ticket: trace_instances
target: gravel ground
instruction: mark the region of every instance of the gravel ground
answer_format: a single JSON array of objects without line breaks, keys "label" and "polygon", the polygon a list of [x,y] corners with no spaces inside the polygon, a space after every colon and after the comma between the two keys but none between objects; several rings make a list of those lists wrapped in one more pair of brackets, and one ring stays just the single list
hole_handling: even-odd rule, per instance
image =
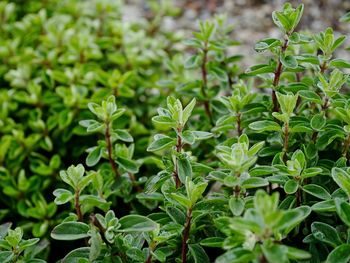
[{"label": "gravel ground", "polygon": [[[255,43],[262,38],[271,37],[281,37],[280,33],[272,21],[271,14],[273,10],[280,9],[285,1],[281,0],[196,0],[192,1],[188,0],[172,0],[171,2],[176,6],[181,9],[181,15],[175,18],[166,18],[163,26],[168,30],[184,30],[189,36],[191,31],[196,29],[198,20],[211,18],[214,14],[227,14],[230,23],[235,24],[234,38],[243,44],[232,51],[245,55],[244,64],[247,66],[253,64],[257,56],[253,48]],[[305,7],[303,17],[299,26],[298,30],[307,30],[313,33],[316,33],[325,29],[330,26],[337,32],[350,36],[350,23],[340,23],[339,18],[345,13],[350,10],[350,0],[305,0],[301,1],[290,1],[294,6],[300,3],[304,3]],[[124,13],[127,14],[126,19],[139,19],[147,15],[148,5],[149,1],[135,0],[128,0],[126,6]],[[340,51],[336,56],[346,59],[350,59],[350,52],[346,51]],[[348,39],[345,46],[350,46],[350,39]]]}]

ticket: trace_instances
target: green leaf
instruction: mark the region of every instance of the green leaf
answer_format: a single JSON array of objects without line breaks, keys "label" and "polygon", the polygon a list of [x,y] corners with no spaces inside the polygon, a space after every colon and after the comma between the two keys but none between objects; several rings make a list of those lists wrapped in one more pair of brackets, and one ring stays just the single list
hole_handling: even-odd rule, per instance
[{"label": "green leaf", "polygon": [[176,127],[176,122],[171,118],[167,116],[156,116],[152,118],[152,120],[157,129],[162,130],[167,130]]},{"label": "green leaf", "polygon": [[238,216],[242,214],[244,210],[245,206],[245,202],[243,198],[239,197],[231,197],[229,201],[229,205],[230,209],[234,216]]},{"label": "green leaf", "polygon": [[157,151],[172,147],[173,146],[176,144],[175,140],[169,137],[165,136],[154,141],[148,146],[147,151]]},{"label": "green leaf", "polygon": [[124,233],[133,232],[148,232],[156,230],[159,227],[157,223],[150,219],[144,216],[138,215],[128,215],[119,219],[120,227],[118,230],[120,232],[126,232]]},{"label": "green leaf", "polygon": [[320,113],[321,114],[317,114],[312,117],[310,124],[312,128],[313,129],[317,131],[321,131],[323,127],[324,127],[326,123],[326,118],[325,120],[324,114]]},{"label": "green leaf", "polygon": [[346,194],[350,197],[350,175],[342,169],[340,168],[334,167],[332,170],[332,177],[333,179]]},{"label": "green leaf", "polygon": [[103,130],[104,124],[99,122],[95,120],[83,120],[79,122],[80,125],[87,128],[87,132],[89,133],[102,132]]},{"label": "green leaf", "polygon": [[195,263],[210,263],[210,260],[204,249],[198,244],[190,244],[189,246],[189,250],[193,258]]},{"label": "green leaf", "polygon": [[350,227],[350,204],[346,201],[342,200],[336,197],[335,202],[336,211],[342,221],[349,227]]},{"label": "green leaf", "polygon": [[338,37],[334,42],[331,48],[332,51],[336,50],[339,46],[343,44],[346,39],[346,36],[342,35]]},{"label": "green leaf", "polygon": [[175,200],[178,203],[186,208],[190,208],[192,204],[190,200],[188,198],[181,194],[173,193],[171,194],[171,198]]},{"label": "green leaf", "polygon": [[127,171],[131,173],[137,173],[138,171],[138,165],[132,160],[122,157],[117,157],[116,160],[117,164],[122,168]]},{"label": "green leaf", "polygon": [[177,162],[178,162],[178,176],[180,180],[183,184],[186,182],[186,177],[192,178],[192,168],[189,159],[189,157],[183,155],[181,156],[180,156]]},{"label": "green leaf", "polygon": [[192,145],[195,141],[195,138],[192,132],[188,130],[185,131],[180,135],[182,139],[182,143],[184,144],[188,144]]},{"label": "green leaf", "polygon": [[309,167],[311,168],[307,168],[303,170],[302,175],[303,178],[307,178],[315,176],[319,174],[323,171],[321,168],[315,167]]},{"label": "green leaf", "polygon": [[289,262],[288,259],[287,254],[288,250],[285,246],[277,244],[271,244],[267,245],[263,244],[261,247],[264,255],[268,261],[269,262],[276,262],[285,263]]},{"label": "green leaf", "polygon": [[188,178],[186,178],[186,189],[187,195],[190,199],[192,207],[200,198],[201,198],[208,184],[207,182],[203,181],[196,184],[195,184]]},{"label": "green leaf", "polygon": [[318,240],[334,247],[335,247],[342,244],[343,243],[338,234],[337,230],[331,226],[325,223],[321,222],[312,222],[311,227],[312,235]]},{"label": "green leaf", "polygon": [[298,249],[293,247],[289,247],[288,245],[287,249],[288,248],[287,254],[289,259],[302,260],[308,259],[312,256],[311,255],[310,253],[303,250]]},{"label": "green leaf", "polygon": [[350,12],[348,12],[342,16],[339,20],[341,22],[350,22]]},{"label": "green leaf", "polygon": [[261,187],[269,185],[268,184],[268,180],[264,178],[256,177],[252,177],[243,181],[243,183],[241,185],[243,188],[248,189]]},{"label": "green leaf", "polygon": [[224,240],[224,238],[218,237],[210,237],[206,238],[200,241],[200,245],[202,246],[209,247],[216,247],[221,248],[223,244]]},{"label": "green leaf", "polygon": [[258,176],[262,176],[271,174],[278,171],[279,170],[272,166],[262,165],[258,165],[260,166],[256,166],[249,171],[249,174],[253,177]]},{"label": "green leaf", "polygon": [[263,120],[265,121],[258,121],[254,122],[249,125],[249,128],[258,132],[271,131],[281,131],[281,128],[279,124],[273,121]]},{"label": "green leaf", "polygon": [[274,22],[280,29],[284,30],[284,32],[289,32],[291,30],[292,26],[289,20],[289,16],[288,18],[283,12],[275,11],[272,13],[272,17]]},{"label": "green leaf", "polygon": [[298,67],[298,63],[294,56],[290,55],[286,55],[288,56],[281,56],[280,59],[281,62],[284,67],[294,69]]},{"label": "green leaf", "polygon": [[252,232],[259,232],[261,228],[261,227],[258,222],[253,221],[253,219],[249,220],[246,219],[241,217],[234,217],[232,221],[230,221],[230,227],[238,231],[244,230],[248,230]]},{"label": "green leaf", "polygon": [[252,262],[256,257],[252,252],[252,251],[246,249],[240,248],[236,248],[234,249],[228,250],[227,252],[218,257],[215,261],[215,263],[241,263]]},{"label": "green leaf", "polygon": [[89,261],[90,247],[80,247],[69,252],[62,260],[63,262],[68,263],[88,263]]},{"label": "green leaf", "polygon": [[310,102],[315,102],[313,103],[321,104],[323,103],[322,100],[319,95],[312,91],[308,90],[302,90],[298,92],[298,95],[303,98]]},{"label": "green leaf", "polygon": [[343,68],[350,68],[350,63],[345,60],[341,59],[334,59],[330,61],[329,65],[330,67]]},{"label": "green leaf", "polygon": [[262,74],[271,73],[272,73],[276,70],[275,69],[273,66],[269,65],[257,65],[252,67],[247,71],[246,72],[243,76],[254,76]]},{"label": "green leaf", "polygon": [[53,195],[56,197],[54,201],[56,203],[54,204],[60,205],[64,204],[68,202],[74,198],[74,196],[69,190],[63,189],[56,189],[55,191],[54,189]]},{"label": "green leaf", "polygon": [[284,188],[285,192],[288,194],[293,194],[297,191],[299,186],[298,181],[297,183],[294,179],[290,179],[285,183]]},{"label": "green leaf", "polygon": [[267,50],[267,49],[271,49],[275,47],[278,47],[282,45],[281,41],[278,39],[272,38],[269,38],[261,40],[260,41],[256,43],[255,48],[256,51],[259,52]]},{"label": "green leaf", "polygon": [[193,55],[189,57],[185,60],[185,61],[184,65],[186,69],[191,69],[197,67],[199,65],[200,57],[197,55]]},{"label": "green leaf", "polygon": [[306,206],[300,206],[298,207],[291,210],[285,211],[284,211],[283,215],[275,226],[276,230],[277,229],[283,230],[283,233],[286,235],[310,215],[311,211],[310,207]]},{"label": "green leaf", "polygon": [[113,131],[112,135],[115,135],[118,139],[123,141],[126,142],[133,142],[133,138],[129,133],[128,131],[121,129],[117,129]]},{"label": "green leaf", "polygon": [[12,259],[13,257],[14,259],[15,254],[11,251],[0,251],[0,262],[6,263],[11,261]]},{"label": "green leaf", "polygon": [[51,235],[52,238],[58,240],[75,240],[82,239],[88,237],[89,226],[87,224],[80,222],[64,222],[58,225],[52,230]]},{"label": "green leaf", "polygon": [[133,260],[133,261],[138,262],[145,262],[146,258],[146,256],[139,248],[131,247],[126,252],[127,256]]},{"label": "green leaf", "polygon": [[2,239],[7,235],[8,231],[11,227],[12,223],[4,223],[0,225],[0,239]]},{"label": "green leaf", "polygon": [[[167,252],[166,254],[167,250],[167,247],[161,248],[163,247],[156,249],[155,251],[151,251],[151,253],[154,257],[157,260],[161,262],[166,262]],[[165,253],[163,252],[165,249]],[[171,254],[171,253],[172,252],[168,253]]]},{"label": "green leaf", "polygon": [[96,260],[99,256],[101,252],[102,245],[102,241],[101,237],[99,233],[96,229],[91,230],[90,246],[89,261],[92,262]]},{"label": "green leaf", "polygon": [[182,122],[183,126],[188,120],[191,115],[194,108],[196,104],[196,100],[194,97],[189,104],[184,108],[182,115],[183,115],[182,117],[183,123]]},{"label": "green leaf", "polygon": [[122,116],[125,112],[125,109],[117,109],[113,115],[111,117],[111,121],[113,121],[117,119]]},{"label": "green leaf", "polygon": [[220,81],[225,82],[228,80],[228,77],[226,72],[222,69],[216,66],[212,66],[214,67],[210,67],[209,72],[209,73]]},{"label": "green leaf", "polygon": [[312,184],[307,184],[309,185],[305,185],[302,189],[309,194],[314,196],[318,198],[323,200],[327,200],[331,199],[331,195],[322,187],[318,185]]},{"label": "green leaf", "polygon": [[175,206],[167,206],[166,209],[166,211],[170,218],[175,222],[181,225],[184,225],[185,223],[186,218],[185,213],[184,213],[179,209]]},{"label": "green leaf", "polygon": [[326,262],[329,263],[348,263],[350,260],[350,244],[342,244],[331,251],[327,258]]},{"label": "green leaf", "polygon": [[191,131],[193,135],[195,138],[195,140],[203,140],[208,139],[212,137],[213,137],[213,133],[201,131]]},{"label": "green leaf", "polygon": [[335,212],[336,210],[334,200],[325,200],[327,201],[322,201],[315,204],[311,207],[313,211],[321,213],[328,212]]},{"label": "green leaf", "polygon": [[87,166],[91,167],[97,164],[101,158],[102,156],[102,147],[97,147],[99,146],[95,147],[94,147],[92,151],[90,151],[86,159],[86,164]]}]

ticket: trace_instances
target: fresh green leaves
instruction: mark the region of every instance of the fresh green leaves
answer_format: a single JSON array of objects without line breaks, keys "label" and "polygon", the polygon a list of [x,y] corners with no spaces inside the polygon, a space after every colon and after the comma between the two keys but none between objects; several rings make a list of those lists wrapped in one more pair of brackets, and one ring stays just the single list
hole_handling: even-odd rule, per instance
[{"label": "fresh green leaves", "polygon": [[82,239],[88,237],[89,226],[87,224],[80,222],[65,222],[58,225],[53,229],[51,233],[51,237],[57,240],[73,240]]},{"label": "fresh green leaves", "polygon": [[299,23],[303,13],[304,8],[303,4],[299,5],[297,8],[293,8],[291,4],[289,3],[285,3],[283,7],[282,11],[274,11],[272,15],[273,20],[276,25],[285,33],[289,35],[291,34]]},{"label": "fresh green leaves", "polygon": [[[186,35],[168,31],[164,18],[170,16],[176,21],[180,10],[169,1],[149,1],[147,20],[124,22],[121,1],[49,1],[44,5],[31,0],[23,4],[0,2],[1,38],[0,58],[4,61],[0,66],[0,170],[1,202],[0,219],[5,222],[16,217],[18,225],[13,231],[10,223],[0,224],[0,262],[44,262],[48,260],[67,262],[253,262],[258,261],[281,262],[307,261],[318,262],[349,262],[350,194],[350,97],[347,93],[349,82],[346,71],[350,66],[345,54],[342,58],[336,58],[346,37],[329,28],[320,33],[296,32],[303,13],[303,4],[295,7],[288,3],[272,14],[273,21],[282,33],[280,39],[266,36],[255,44],[256,52],[270,52],[265,63],[252,65],[245,71],[240,62],[243,56],[230,47],[240,44],[233,39],[228,17],[221,15],[199,22],[197,30],[189,40],[181,39]],[[72,249],[67,255],[54,255],[49,252],[57,250],[55,246],[63,246]]]},{"label": "fresh green leaves", "polygon": [[340,168],[335,167],[335,168],[332,169],[332,177],[333,179],[338,185],[347,195],[349,198],[350,196],[350,176],[347,172]]},{"label": "fresh green leaves", "polygon": [[319,83],[317,85],[325,94],[326,96],[331,98],[338,94],[341,88],[347,80],[348,76],[343,73],[339,70],[335,68],[330,75],[329,80],[326,79],[322,74],[318,74]]},{"label": "fresh green leaves", "polygon": [[[23,238],[23,231],[19,226],[13,230],[10,228],[11,224],[4,224],[0,226],[1,232],[0,241],[0,245],[1,249],[0,254],[0,260],[3,262],[12,262],[22,260],[25,262],[43,262],[38,258],[36,258],[37,253],[32,253],[33,249],[38,249],[40,252],[40,244],[38,246],[39,238],[26,239]],[[43,245],[43,249],[45,249],[47,245]]]},{"label": "fresh green leaves", "polygon": [[334,51],[345,41],[346,37],[342,35],[337,38],[335,38],[334,33],[332,28],[328,28],[324,31],[314,35],[313,38],[318,48],[322,50],[324,56],[324,60],[329,60],[331,57]]}]

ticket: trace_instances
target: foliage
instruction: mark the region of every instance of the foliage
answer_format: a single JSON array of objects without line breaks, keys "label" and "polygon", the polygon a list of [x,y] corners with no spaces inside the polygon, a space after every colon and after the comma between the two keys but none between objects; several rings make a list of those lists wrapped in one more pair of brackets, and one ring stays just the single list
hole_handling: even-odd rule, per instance
[{"label": "foliage", "polygon": [[[281,38],[265,38],[256,43],[255,51],[268,53],[263,64],[253,65],[246,71],[240,66],[241,54],[232,54],[231,47],[239,44],[232,35],[233,28],[222,15],[199,23],[199,29],[187,40],[179,32],[168,32],[164,26],[164,18],[179,15],[171,1],[149,1],[149,16],[140,22],[124,21],[123,3],[118,1],[98,0],[82,1],[29,1],[25,4],[4,1],[0,3],[0,56],[3,62],[0,66],[0,205],[0,262],[202,262],[315,262],[344,263],[350,261],[350,148],[350,98],[346,91],[349,81],[346,69],[350,68],[350,62],[335,57],[345,40],[345,36],[336,34],[330,27],[317,34],[298,31],[304,8],[302,4],[294,8],[289,2],[272,14],[272,20],[281,32]],[[345,14],[340,21],[349,22],[349,14]]]}]

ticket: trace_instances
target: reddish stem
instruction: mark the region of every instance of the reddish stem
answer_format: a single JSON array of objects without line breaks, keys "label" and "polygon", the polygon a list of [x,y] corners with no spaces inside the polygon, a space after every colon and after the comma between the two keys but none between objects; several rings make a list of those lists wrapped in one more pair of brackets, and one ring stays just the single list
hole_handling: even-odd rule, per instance
[{"label": "reddish stem", "polygon": [[189,238],[190,229],[192,216],[192,208],[190,208],[187,210],[185,226],[183,231],[182,246],[182,251],[181,255],[182,259],[182,263],[186,263],[187,261],[187,251],[188,247],[187,242]]},{"label": "reddish stem", "polygon": [[241,114],[239,111],[237,114],[237,130],[238,136],[242,135],[241,119]]},{"label": "reddish stem", "polygon": [[[176,184],[176,188],[179,188],[181,186],[181,182],[178,175],[178,161],[176,156],[176,158],[175,165],[173,173],[173,176]],[[182,140],[181,136],[182,128],[178,128],[177,138],[177,142],[175,148],[176,146],[176,151],[177,153],[181,153],[182,149]]]},{"label": "reddish stem", "polygon": [[283,152],[283,159],[286,163],[287,157],[288,148],[289,136],[289,127],[288,123],[286,123],[284,129],[284,135]]},{"label": "reddish stem", "polygon": [[144,263],[151,263],[152,259],[152,254],[150,253],[147,258],[146,262]]},{"label": "reddish stem", "polygon": [[[276,70],[275,69],[273,84],[274,88],[272,92],[273,111],[276,112],[280,111],[279,110],[279,107],[277,99],[275,92],[276,87],[279,85],[280,77],[282,73],[283,69],[283,66],[281,61],[279,58],[278,62]],[[282,47],[281,48],[281,54],[283,55],[285,52],[288,46],[288,38],[286,38]]]},{"label": "reddish stem", "polygon": [[76,189],[75,192],[74,202],[76,213],[77,213],[78,221],[82,222],[83,220],[83,216],[81,211],[81,207],[79,201],[80,194],[80,190],[78,189]]},{"label": "reddish stem", "polygon": [[99,222],[94,214],[91,214],[90,217],[91,223],[98,228],[99,231],[102,239],[105,244],[110,247],[113,245],[106,239],[105,234],[106,229],[104,229],[102,225]]},{"label": "reddish stem", "polygon": [[120,176],[119,172],[118,172],[116,164],[113,158],[113,150],[111,141],[110,128],[110,124],[108,121],[106,124],[105,136],[105,140],[107,145],[108,157],[110,164],[114,173],[117,178]]},{"label": "reddish stem", "polygon": [[201,91],[204,98],[204,105],[205,111],[207,115],[209,118],[211,124],[213,124],[212,113],[211,115],[210,105],[207,99],[207,91],[206,93],[207,85],[207,71],[206,66],[208,58],[207,56],[208,54],[208,44],[206,41],[205,44],[203,51],[203,60],[201,66],[202,82]]},{"label": "reddish stem", "polygon": [[327,61],[324,61],[320,68],[320,73],[323,74],[324,73],[328,66],[327,65]]},{"label": "reddish stem", "polygon": [[329,102],[329,98],[327,97],[325,97],[324,104],[322,106],[322,110],[324,111],[329,107],[328,102]]}]

